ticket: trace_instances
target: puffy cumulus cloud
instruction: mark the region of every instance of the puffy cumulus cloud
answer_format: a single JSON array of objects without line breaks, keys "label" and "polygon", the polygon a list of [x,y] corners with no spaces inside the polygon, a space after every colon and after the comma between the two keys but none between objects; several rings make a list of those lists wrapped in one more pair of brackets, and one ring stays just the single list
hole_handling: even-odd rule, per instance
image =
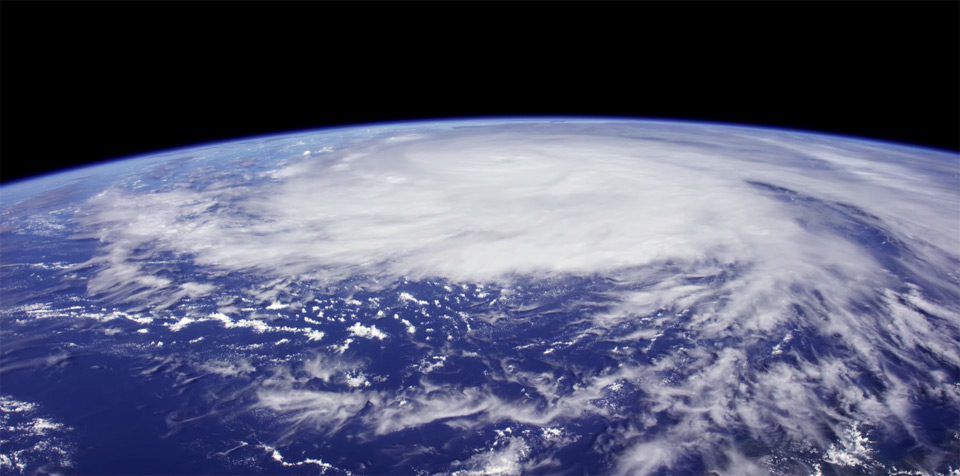
[{"label": "puffy cumulus cloud", "polygon": [[475,454],[465,461],[456,463],[456,466],[461,466],[465,468],[451,473],[456,476],[517,476],[523,473],[524,467],[522,463],[529,455],[531,449],[522,438],[509,438],[506,444],[499,448],[492,448]]},{"label": "puffy cumulus cloud", "polygon": [[375,325],[368,326],[364,326],[358,322],[347,329],[351,334],[360,337],[370,339],[375,339],[384,340],[388,335],[378,329]]},{"label": "puffy cumulus cloud", "polygon": [[41,416],[40,407],[35,403],[19,401],[4,395],[0,395],[0,452],[0,470],[5,474],[34,474],[38,472],[67,472],[74,466],[73,458],[76,453],[76,446],[70,439],[73,429],[51,418]]},{"label": "puffy cumulus cloud", "polygon": [[[763,471],[730,442],[750,440],[770,453],[783,442],[836,463],[852,459],[868,464],[849,428],[900,428],[920,436],[913,413],[925,395],[938,395],[956,407],[960,312],[956,270],[960,262],[960,191],[956,156],[855,141],[714,126],[645,123],[599,124],[558,123],[477,126],[416,133],[397,140],[377,136],[314,160],[294,160],[271,175],[271,181],[237,187],[179,188],[147,193],[110,190],[87,203],[83,220],[103,243],[89,290],[117,299],[170,301],[214,290],[150,273],[143,259],[169,252],[213,273],[247,272],[273,279],[304,278],[326,284],[361,274],[384,280],[441,278],[454,282],[510,282],[573,276],[605,278],[611,286],[593,300],[603,303],[585,315],[598,337],[645,346],[650,360],[623,365],[601,376],[588,377],[569,393],[537,375],[493,373],[491,379],[512,380],[550,399],[542,406],[503,400],[482,388],[411,391],[393,396],[378,391],[333,392],[295,388],[258,390],[260,406],[289,415],[291,421],[334,430],[356,416],[374,437],[439,420],[467,426],[509,420],[547,426],[589,414],[635,418],[634,429],[612,435],[623,449],[613,468],[628,474],[652,474],[681,464],[694,454],[725,475]],[[630,382],[641,391],[642,415],[625,415],[596,403],[618,381]],[[517,450],[472,461],[466,471],[512,461]],[[349,330],[357,337],[384,339],[377,328],[355,324]],[[315,365],[309,373],[324,381],[341,368]],[[625,321],[633,324],[631,338],[616,333]],[[800,473],[814,467],[806,463],[783,470]],[[669,330],[676,345],[656,343]]]}]

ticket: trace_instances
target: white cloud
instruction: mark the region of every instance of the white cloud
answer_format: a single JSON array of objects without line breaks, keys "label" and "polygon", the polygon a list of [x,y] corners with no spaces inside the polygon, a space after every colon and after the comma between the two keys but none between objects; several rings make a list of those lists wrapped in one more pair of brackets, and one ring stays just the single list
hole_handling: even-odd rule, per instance
[{"label": "white cloud", "polygon": [[508,443],[501,448],[492,448],[476,453],[467,460],[456,464],[458,466],[464,466],[467,468],[451,473],[456,476],[517,476],[523,473],[523,460],[529,455],[530,449],[523,438],[508,438]]},{"label": "white cloud", "polygon": [[344,393],[291,389],[282,387],[275,389],[261,389],[257,394],[258,400],[257,407],[271,410],[287,416],[287,423],[295,427],[302,425],[307,425],[313,429],[322,429],[330,431],[334,431],[359,412],[366,405],[369,397],[360,392]]},{"label": "white cloud", "polygon": [[169,323],[165,324],[172,332],[177,332],[192,323],[197,322],[197,320],[193,318],[187,317],[183,317],[173,323]]},{"label": "white cloud", "polygon": [[863,466],[871,460],[870,440],[861,433],[857,423],[843,430],[838,446],[831,444],[824,457],[824,461],[841,466]]},{"label": "white cloud", "polygon": [[29,474],[51,470],[61,471],[74,466],[73,457],[76,452],[76,445],[70,442],[68,438],[74,429],[49,417],[40,416],[40,406],[34,403],[19,401],[4,395],[0,395],[0,441],[2,452],[0,456],[0,472],[7,474]]},{"label": "white cloud", "polygon": [[197,365],[200,369],[209,373],[227,377],[234,377],[246,375],[257,370],[248,360],[242,359],[235,361],[211,361]]},{"label": "white cloud", "polygon": [[381,331],[374,325],[368,326],[364,326],[358,322],[356,323],[346,329],[354,336],[370,339],[375,338],[381,340],[385,339],[388,335]]},{"label": "white cloud", "polygon": [[304,371],[313,378],[319,379],[325,382],[329,382],[336,375],[345,373],[362,368],[362,363],[339,358],[335,358],[322,354],[317,354],[310,358],[304,361],[303,366]]},{"label": "white cloud", "polygon": [[[272,181],[247,187],[174,188],[152,194],[110,190],[87,203],[82,220],[103,244],[87,289],[96,296],[163,306],[216,292],[210,285],[152,275],[142,258],[172,252],[211,273],[248,272],[273,280],[328,284],[362,274],[383,282],[439,278],[455,283],[495,283],[506,289],[519,280],[535,282],[562,277],[601,277],[613,284],[595,299],[604,306],[583,315],[599,337],[661,353],[644,365],[624,365],[604,375],[585,375],[579,386],[565,393],[553,377],[494,371],[490,379],[511,380],[552,399],[542,407],[501,400],[481,388],[410,391],[393,400],[372,392],[336,393],[297,389],[259,391],[261,406],[325,428],[340,426],[370,400],[375,406],[362,418],[374,436],[442,419],[473,418],[476,423],[508,419],[533,424],[552,424],[589,413],[616,414],[616,406],[595,404],[618,381],[638,386],[650,408],[643,422],[657,421],[651,414],[665,411],[673,423],[660,427],[653,441],[619,433],[626,450],[616,467],[625,473],[648,474],[696,452],[721,451],[722,444],[710,429],[740,426],[756,440],[772,444],[774,429],[791,442],[839,461],[844,442],[833,441],[855,422],[912,428],[915,397],[927,391],[960,402],[955,380],[927,378],[930,368],[959,364],[960,302],[955,269],[960,259],[960,188],[956,185],[957,163],[954,156],[856,142],[700,125],[638,124],[558,124],[475,127],[403,136],[404,140],[375,137],[322,157],[297,161],[270,174]],[[211,314],[225,326],[267,331],[266,322]],[[353,337],[385,340],[386,332],[356,322],[347,329]],[[803,351],[808,339],[828,340],[841,351],[820,355]],[[763,367],[744,349],[767,344]],[[884,390],[857,391],[864,376],[876,379]],[[909,369],[899,378],[883,370],[895,362]],[[653,345],[667,330],[682,343]],[[399,294],[400,303],[430,304],[406,292]],[[310,374],[327,382],[333,371],[315,367]],[[618,326],[636,324],[629,334],[611,335]],[[277,290],[264,287],[262,299],[276,300]],[[354,340],[348,338],[334,348],[342,354]],[[753,472],[733,451],[728,459]],[[545,360],[563,353],[562,347],[552,347]],[[824,403],[833,397],[842,410]]]},{"label": "white cloud", "polygon": [[[266,184],[255,189],[217,188],[202,192],[183,188],[157,193],[105,192],[90,202],[86,223],[96,227],[107,252],[91,263],[102,267],[89,285],[92,292],[135,301],[159,292],[165,304],[198,291],[197,285],[154,277],[130,260],[135,249],[169,250],[193,256],[197,263],[225,270],[252,270],[285,276],[314,272],[333,280],[361,272],[389,277],[442,277],[457,281],[499,281],[514,276],[547,276],[562,273],[615,275],[670,263],[689,273],[714,265],[750,268],[729,290],[746,292],[744,303],[775,294],[797,282],[843,283],[852,293],[886,279],[880,266],[858,246],[824,228],[799,226],[798,218],[814,224],[821,217],[777,200],[747,181],[770,183],[835,202],[854,205],[891,224],[893,237],[956,251],[960,223],[946,211],[960,203],[956,193],[912,168],[870,159],[870,147],[857,146],[843,152],[779,137],[730,136],[724,129],[652,126],[619,129],[634,136],[615,136],[608,130],[558,125],[552,131],[499,128],[422,134],[405,142],[374,140],[325,161],[295,163],[283,182]],[[811,156],[830,167],[827,171],[802,168]],[[668,300],[670,296],[655,293],[647,299]],[[648,130],[661,135],[634,138]]]}]

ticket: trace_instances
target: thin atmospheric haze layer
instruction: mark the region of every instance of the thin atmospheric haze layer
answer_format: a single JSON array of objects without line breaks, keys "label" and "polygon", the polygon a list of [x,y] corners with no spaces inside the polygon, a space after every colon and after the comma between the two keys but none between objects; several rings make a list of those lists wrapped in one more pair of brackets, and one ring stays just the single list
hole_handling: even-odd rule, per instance
[{"label": "thin atmospheric haze layer", "polygon": [[294,134],[181,150],[0,187],[0,471],[15,473],[62,470],[79,473],[456,474],[726,474],[960,474],[960,155],[837,137],[706,124],[600,120],[513,120],[396,124]]}]

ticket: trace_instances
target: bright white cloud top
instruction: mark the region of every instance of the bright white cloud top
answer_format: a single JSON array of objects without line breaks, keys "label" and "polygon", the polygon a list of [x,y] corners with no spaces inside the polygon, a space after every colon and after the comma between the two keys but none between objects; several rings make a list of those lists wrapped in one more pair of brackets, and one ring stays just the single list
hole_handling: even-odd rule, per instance
[{"label": "bright white cloud top", "polygon": [[[160,183],[126,177],[84,201],[70,219],[79,235],[98,239],[95,254],[70,268],[84,277],[85,297],[159,320],[164,336],[208,325],[271,339],[271,348],[300,345],[287,359],[262,361],[243,355],[190,364],[199,372],[242,383],[236,413],[274,411],[286,429],[274,441],[246,441],[232,451],[266,451],[285,468],[314,464],[326,470],[364,472],[355,461],[296,446],[317,432],[376,452],[376,442],[434,425],[489,436],[480,448],[447,458],[443,469],[423,455],[438,451],[428,440],[406,449],[422,456],[398,457],[399,470],[477,474],[554,473],[572,465],[581,471],[647,475],[714,471],[720,474],[816,474],[824,469],[882,473],[959,468],[960,424],[932,428],[930,412],[957,419],[960,409],[960,157],[940,152],[831,137],[700,124],[600,121],[508,121],[423,124],[341,134],[333,146],[330,132],[220,147],[150,169],[156,176],[175,166],[187,171]],[[189,276],[158,266],[164,260],[190,264]],[[9,314],[50,312],[49,307],[8,309]]]}]

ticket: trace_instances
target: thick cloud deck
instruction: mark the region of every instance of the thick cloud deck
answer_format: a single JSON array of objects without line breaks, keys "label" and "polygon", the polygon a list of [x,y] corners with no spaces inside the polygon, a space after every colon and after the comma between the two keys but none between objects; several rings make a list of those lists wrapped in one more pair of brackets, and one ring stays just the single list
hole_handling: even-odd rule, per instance
[{"label": "thick cloud deck", "polygon": [[886,149],[851,142],[843,153],[832,146],[770,133],[747,135],[745,131],[684,126],[492,126],[374,139],[356,144],[341,152],[301,162],[272,173],[281,181],[259,186],[198,190],[180,189],[148,194],[108,193],[93,201],[91,222],[112,245],[111,252],[124,253],[144,244],[194,256],[197,263],[228,270],[254,270],[286,277],[321,270],[343,278],[359,272],[394,277],[440,277],[458,281],[497,281],[517,275],[600,274],[666,262],[757,265],[767,278],[817,272],[830,266],[851,275],[880,273],[877,264],[855,243],[819,221],[819,211],[791,205],[753,185],[760,182],[871,214],[882,230],[916,243],[919,253],[956,252],[958,195],[948,176],[956,165]]}]

